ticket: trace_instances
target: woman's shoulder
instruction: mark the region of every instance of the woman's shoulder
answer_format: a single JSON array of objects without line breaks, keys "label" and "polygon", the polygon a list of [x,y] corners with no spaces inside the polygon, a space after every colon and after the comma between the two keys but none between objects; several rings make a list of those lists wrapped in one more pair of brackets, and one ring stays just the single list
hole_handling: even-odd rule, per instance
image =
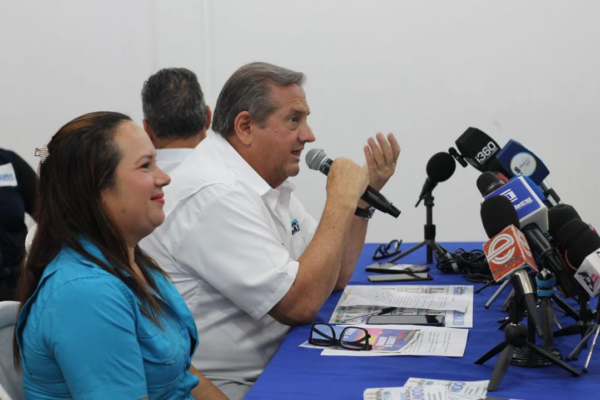
[{"label": "woman's shoulder", "polygon": [[60,252],[47,267],[41,282],[40,291],[47,300],[58,296],[64,301],[76,301],[82,297],[91,298],[121,299],[125,298],[134,305],[135,297],[127,285],[114,275],[104,270],[97,264],[70,248],[63,248]]}]

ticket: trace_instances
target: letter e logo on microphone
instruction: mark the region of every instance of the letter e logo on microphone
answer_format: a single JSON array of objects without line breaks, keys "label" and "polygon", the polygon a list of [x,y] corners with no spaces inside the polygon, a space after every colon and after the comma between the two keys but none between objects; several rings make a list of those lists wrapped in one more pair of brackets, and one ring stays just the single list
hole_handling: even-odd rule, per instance
[{"label": "letter e logo on microphone", "polygon": [[490,269],[495,281],[499,281],[510,275],[515,271],[527,267],[531,267],[537,270],[537,266],[534,261],[533,256],[523,233],[512,225],[510,225],[484,244],[484,252],[487,258]]}]

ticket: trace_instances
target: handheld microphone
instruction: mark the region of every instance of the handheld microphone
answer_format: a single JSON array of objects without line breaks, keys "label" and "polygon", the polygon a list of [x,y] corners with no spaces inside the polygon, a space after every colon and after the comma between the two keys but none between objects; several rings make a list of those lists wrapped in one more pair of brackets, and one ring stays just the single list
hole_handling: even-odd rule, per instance
[{"label": "handheld microphone", "polygon": [[455,142],[457,148],[464,159],[475,168],[482,172],[489,170],[489,164],[493,159],[495,154],[500,150],[500,146],[490,137],[482,131],[476,128],[469,127]]},{"label": "handheld microphone", "polygon": [[415,206],[416,208],[426,195],[432,192],[439,182],[443,182],[449,179],[455,171],[456,165],[453,157],[447,153],[439,152],[430,158],[427,164],[426,169],[428,177],[425,182],[418,200]]},{"label": "handheld microphone", "polygon": [[[378,191],[369,186],[361,197],[361,199],[371,206],[380,211],[391,215],[396,218],[400,215],[400,211]],[[331,166],[333,162],[322,149],[311,149],[306,156],[306,163],[310,169],[321,171],[323,174],[328,175]]]},{"label": "handheld microphone", "polygon": [[483,249],[488,261],[489,266],[495,281],[499,282],[506,279],[511,279],[512,283],[527,309],[528,315],[541,337],[542,332],[538,322],[536,307],[536,303],[530,278],[526,270],[531,269],[537,271],[538,269],[524,234],[519,229],[519,221],[518,216],[510,200],[502,196],[497,196],[485,200],[481,207],[481,216],[484,227],[490,240],[483,244]]},{"label": "handheld microphone", "polygon": [[574,276],[576,281],[583,287],[590,297],[597,296],[600,292],[600,236],[585,223],[579,220],[573,220],[568,223],[560,230],[558,236],[561,244],[565,249],[566,258],[577,270]]},{"label": "handheld microphone", "polygon": [[538,258],[542,266],[552,272],[556,277],[560,288],[565,297],[571,297],[578,294],[579,288],[573,277],[562,263],[555,248],[549,243],[544,234],[549,229],[548,218],[548,209],[535,193],[524,177],[517,177],[506,184],[494,190],[485,196],[486,200],[496,196],[503,196],[510,200],[516,210],[522,230],[526,237],[530,247]]}]

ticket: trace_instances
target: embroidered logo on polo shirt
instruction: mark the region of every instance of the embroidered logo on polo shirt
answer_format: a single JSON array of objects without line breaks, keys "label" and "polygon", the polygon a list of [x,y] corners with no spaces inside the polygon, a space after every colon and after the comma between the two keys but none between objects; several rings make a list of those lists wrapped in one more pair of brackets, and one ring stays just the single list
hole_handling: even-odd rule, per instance
[{"label": "embroidered logo on polo shirt", "polygon": [[291,222],[292,231],[292,235],[294,235],[299,232],[300,232],[300,227],[298,222],[297,219],[294,218]]},{"label": "embroidered logo on polo shirt", "polygon": [[15,172],[13,168],[12,164],[8,163],[9,164],[0,165],[0,187],[6,187],[10,186],[15,187],[17,186],[17,181]]}]

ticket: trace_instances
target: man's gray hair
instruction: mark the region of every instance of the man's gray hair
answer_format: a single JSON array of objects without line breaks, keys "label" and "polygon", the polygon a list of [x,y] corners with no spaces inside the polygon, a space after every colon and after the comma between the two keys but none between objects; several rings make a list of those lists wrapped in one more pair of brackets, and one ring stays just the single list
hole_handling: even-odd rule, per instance
[{"label": "man's gray hair", "polygon": [[212,125],[212,130],[226,137],[234,132],[235,119],[240,112],[248,111],[252,119],[260,125],[277,109],[277,105],[272,103],[270,97],[270,85],[282,86],[301,85],[305,82],[305,74],[297,72],[271,64],[262,62],[254,62],[241,67],[229,78],[222,89],[216,104]]}]

